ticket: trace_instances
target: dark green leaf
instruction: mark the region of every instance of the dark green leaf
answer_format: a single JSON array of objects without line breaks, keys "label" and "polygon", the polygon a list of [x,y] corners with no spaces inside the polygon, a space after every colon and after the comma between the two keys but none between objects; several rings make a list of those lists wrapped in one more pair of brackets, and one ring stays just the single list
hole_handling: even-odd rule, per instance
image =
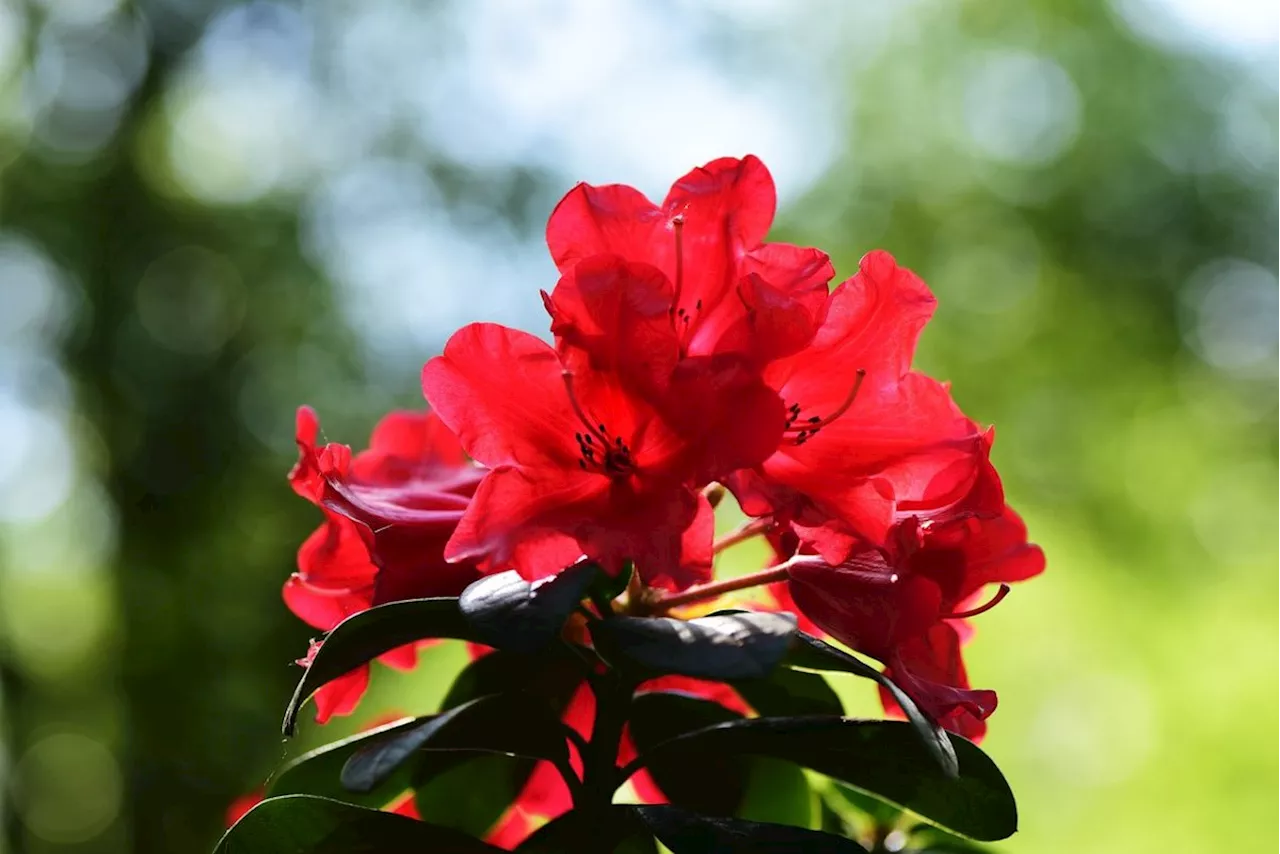
[{"label": "dark green leaf", "polygon": [[494,854],[500,850],[455,830],[400,816],[321,798],[303,795],[290,795],[266,800],[255,807],[224,835],[215,850],[215,854],[384,854],[388,852],[435,851],[453,854]]},{"label": "dark green leaf", "polygon": [[798,851],[810,854],[865,854],[865,849],[851,840],[818,831],[733,818],[703,816],[670,806],[633,806],[636,813],[662,843],[674,854],[793,854]]},{"label": "dark green leaf", "polygon": [[521,701],[516,695],[497,695],[473,700],[425,720],[417,727],[400,731],[386,738],[363,746],[349,758],[341,772],[342,785],[353,791],[366,792],[376,787],[419,750],[463,750],[514,755],[551,760],[562,766],[567,765],[568,754],[563,727],[558,718],[542,711],[538,705]]},{"label": "dark green leaf", "polygon": [[843,716],[844,710],[841,701],[823,676],[785,667],[778,667],[767,678],[735,681],[733,687],[757,713],[763,716],[828,715]]},{"label": "dark green leaf", "polygon": [[[748,770],[742,758],[719,752],[707,753],[692,749],[660,753],[648,767],[651,777],[671,803],[696,812],[732,816],[738,810],[747,787]],[[631,736],[639,752],[643,754],[660,744],[683,734],[727,721],[740,719],[741,715],[711,701],[676,692],[645,692],[633,698],[629,725]]]},{"label": "dark green leaf", "polygon": [[552,645],[535,657],[502,650],[487,653],[468,664],[456,677],[440,707],[444,710],[482,696],[503,693],[518,693],[536,700],[557,716],[567,705],[574,692],[583,684],[584,672],[583,663],[566,648]]},{"label": "dark green leaf", "polygon": [[787,760],[840,780],[903,807],[954,832],[982,840],[1001,840],[1014,833],[1017,825],[1016,805],[1007,783],[992,761],[972,743],[955,735],[949,736],[959,761],[959,775],[954,777],[943,772],[921,744],[911,724],[894,721],[864,721],[826,717],[798,717],[790,718],[761,718],[731,721],[672,738],[642,754],[636,765],[665,761],[669,754],[693,751],[706,755],[758,755]]},{"label": "dark green leaf", "polygon": [[[740,757],[691,750],[662,754],[648,768],[650,775],[671,803],[694,812],[738,817],[809,827],[813,816],[814,798],[803,771],[794,764],[761,757]],[[678,735],[721,722],[740,719],[740,715],[712,701],[673,691],[639,693],[633,700],[630,724],[632,739],[640,752]]]},{"label": "dark green leaf", "polygon": [[419,814],[424,821],[463,831],[481,839],[489,832],[523,790],[535,763],[528,758],[496,754],[468,754],[454,751],[436,752],[423,753],[415,765],[414,800]]},{"label": "dark green leaf", "polygon": [[532,583],[524,580],[515,570],[488,576],[473,583],[462,594],[459,600],[460,610],[474,628],[480,641],[496,648],[533,653],[544,647],[559,634],[568,616],[581,601],[600,571],[597,565],[588,561],[582,561],[553,576]]},{"label": "dark green leaf", "polygon": [[384,604],[356,614],[342,622],[329,633],[299,683],[287,708],[282,729],[286,738],[294,733],[298,714],[302,705],[320,687],[386,652],[414,641],[431,638],[450,638],[474,641],[480,640],[476,632],[461,615],[457,599],[446,597],[400,601]]},{"label": "dark green leaf", "polygon": [[409,770],[404,768],[367,792],[353,793],[343,787],[340,781],[342,769],[349,758],[363,747],[420,725],[421,718],[410,718],[331,743],[295,757],[274,775],[267,785],[266,794],[272,796],[291,794],[308,794],[337,799],[365,806],[382,807],[391,803],[410,786]]},{"label": "dark green leaf", "polygon": [[879,671],[854,656],[803,632],[797,632],[795,642],[787,656],[786,663],[791,666],[814,670],[845,672],[873,680],[890,692],[930,752],[946,774],[953,776],[958,772],[957,757],[945,731],[920,710],[913,700],[889,678]]},{"label": "dark green leaf", "polygon": [[766,757],[743,757],[743,765],[746,771],[746,779],[742,799],[734,813],[736,817],[762,822],[816,829],[817,799],[802,768],[796,764]]},{"label": "dark green leaf", "polygon": [[767,677],[786,654],[796,633],[795,618],[788,614],[742,612],[709,616],[686,621],[669,618],[617,617],[596,622],[590,626],[597,650],[610,662],[637,675],[677,674],[706,679],[723,680],[754,679]]},{"label": "dark green leaf", "polygon": [[603,854],[655,854],[657,847],[652,834],[630,805],[612,805],[597,812],[571,811],[548,823],[525,839],[515,850],[520,854],[569,854],[579,852],[599,852]]},{"label": "dark green leaf", "polygon": [[843,812],[853,809],[862,814],[874,827],[894,827],[902,821],[903,813],[900,808],[852,787],[831,780],[827,791],[828,797]]}]

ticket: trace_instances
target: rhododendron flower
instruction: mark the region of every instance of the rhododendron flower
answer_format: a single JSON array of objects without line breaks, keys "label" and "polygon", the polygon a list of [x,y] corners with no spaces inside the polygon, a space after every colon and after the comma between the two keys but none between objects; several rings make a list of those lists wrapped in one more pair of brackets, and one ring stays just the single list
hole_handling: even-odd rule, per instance
[{"label": "rhododendron flower", "polygon": [[[604,348],[612,348],[610,358],[574,360],[571,373],[555,350],[531,335],[492,324],[472,324],[455,333],[440,356],[426,363],[423,372],[424,393],[444,422],[454,429],[467,453],[490,468],[444,552],[452,560],[474,559],[486,573],[516,566],[527,579],[553,574],[585,554],[614,574],[630,559],[647,585],[679,589],[710,576],[712,513],[697,489],[730,469],[764,459],[776,442],[782,426],[782,407],[773,394],[741,373],[717,377],[714,371],[699,371],[688,377],[665,373],[665,365],[674,365],[672,336],[654,335],[650,352],[652,388],[640,389],[615,367],[635,355],[624,346],[639,329],[652,329],[653,306],[625,297],[643,274],[623,266],[600,271],[606,282],[591,294],[599,297],[597,317],[608,319]],[[686,392],[714,398],[705,419],[672,418],[665,404]]]},{"label": "rhododendron flower", "polygon": [[[997,706],[995,692],[970,689],[960,652],[962,621],[989,609],[1005,595],[1005,585],[992,601],[974,606],[973,600],[988,584],[1022,581],[1043,571],[1044,557],[1039,547],[1028,543],[1024,524],[1014,511],[1005,505],[994,518],[982,518],[954,508],[937,520],[910,517],[897,524],[890,548],[862,547],[838,565],[799,561],[790,567],[790,595],[797,606],[824,631],[853,648],[885,663],[887,673],[921,708],[950,730],[976,738],[986,730],[983,722]],[[968,506],[980,506],[1000,491],[993,469],[985,464],[983,476],[974,481]],[[885,693],[886,706],[893,702]]]},{"label": "rhododendron flower", "polygon": [[[480,576],[472,563],[446,563],[442,553],[484,472],[467,460],[456,440],[433,413],[391,412],[375,427],[369,449],[353,457],[348,446],[333,444],[317,447],[319,424],[314,412],[305,406],[297,412],[297,438],[301,458],[289,477],[295,490],[324,509],[326,522],[304,542],[298,553],[298,569],[285,584],[283,594],[289,609],[313,627],[327,632],[349,616],[384,602],[421,597],[456,595]],[[365,665],[323,686],[315,696],[318,721],[353,712],[367,686],[370,673]],[[410,669],[416,662],[416,649],[411,645],[385,653],[379,660],[398,669]],[[309,664],[320,644],[314,641],[302,665]]]},{"label": "rhododendron flower", "polygon": [[757,365],[801,349],[814,334],[834,271],[826,254],[816,249],[763,242],[776,209],[776,192],[769,171],[756,157],[722,158],[692,171],[675,183],[661,205],[655,205],[634,188],[624,185],[578,185],[560,201],[547,224],[547,242],[558,270],[571,278],[580,262],[603,254],[650,266],[673,286],[666,309],[679,337],[681,353],[693,356],[736,354]]},{"label": "rhododendron flower", "polygon": [[965,488],[976,478],[983,443],[981,431],[954,405],[946,386],[909,368],[918,335],[934,310],[935,300],[922,281],[884,252],[872,252],[862,259],[858,273],[831,292],[822,326],[806,349],[766,367],[764,380],[778,392],[789,410],[786,430],[777,451],[756,468],[738,472],[727,481],[747,514],[790,521],[801,538],[831,563],[843,562],[860,541],[884,545],[899,504],[920,508],[951,501],[956,488]]}]

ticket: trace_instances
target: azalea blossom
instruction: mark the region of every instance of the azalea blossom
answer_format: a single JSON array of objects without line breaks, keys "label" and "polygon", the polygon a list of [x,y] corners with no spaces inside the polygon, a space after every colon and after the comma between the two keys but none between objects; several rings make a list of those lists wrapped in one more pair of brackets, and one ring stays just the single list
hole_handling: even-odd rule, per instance
[{"label": "azalea blossom", "polygon": [[[1044,570],[1044,553],[1028,541],[1024,523],[1004,502],[998,479],[987,461],[971,487],[969,497],[933,518],[906,517],[895,525],[890,548],[863,546],[836,566],[819,559],[790,566],[788,592],[796,607],[830,636],[886,664],[886,672],[924,711],[949,729],[974,738],[985,732],[985,719],[996,709],[996,692],[970,689],[961,653],[961,642],[968,633],[965,621],[995,606],[1008,591],[1007,583],[1026,580]],[[999,592],[985,603],[975,601],[989,584],[1001,584]],[[994,498],[1001,502],[993,517],[976,515]],[[890,695],[881,692],[887,707],[893,707]]]},{"label": "azalea blossom", "polygon": [[549,220],[545,236],[560,274],[571,278],[581,262],[603,254],[646,265],[670,283],[671,294],[666,307],[677,332],[681,353],[692,356],[736,354],[757,366],[802,348],[815,331],[834,270],[826,254],[816,249],[764,241],[776,211],[776,192],[772,178],[760,159],[750,155],[744,158],[720,158],[679,178],[659,206],[627,185],[577,185],[560,201]]},{"label": "azalea blossom", "polygon": [[[296,492],[324,509],[325,521],[303,544],[298,553],[298,569],[284,585],[283,596],[290,610],[313,627],[327,632],[348,617],[381,603],[411,598],[456,595],[480,576],[473,564],[445,562],[443,550],[484,473],[462,454],[457,441],[433,413],[391,412],[375,427],[369,449],[353,456],[345,444],[318,445],[319,421],[310,407],[298,410],[296,436],[301,456],[289,479]],[[367,686],[370,673],[365,665],[323,686],[315,696],[318,721],[353,712]],[[397,669],[413,668],[417,655],[414,645],[386,652],[378,660]],[[316,641],[300,664],[308,665],[320,646]]]},{"label": "azalea blossom", "polygon": [[[648,586],[680,589],[710,576],[712,510],[698,489],[738,466],[765,458],[782,429],[782,408],[775,395],[742,374],[700,371],[688,376],[666,375],[662,366],[673,362],[661,350],[675,339],[655,335],[651,375],[657,390],[637,388],[616,366],[630,355],[620,343],[652,318],[652,306],[626,298],[642,274],[622,265],[601,271],[608,284],[588,293],[587,308],[606,325],[602,358],[564,362],[555,350],[534,336],[494,324],[473,324],[458,331],[423,371],[423,391],[443,421],[455,430],[465,451],[489,469],[445,550],[448,560],[475,560],[485,573],[515,567],[529,579],[556,573],[585,554],[614,574],[630,559]],[[675,419],[662,404],[671,394],[702,401],[711,412],[706,419]]]}]

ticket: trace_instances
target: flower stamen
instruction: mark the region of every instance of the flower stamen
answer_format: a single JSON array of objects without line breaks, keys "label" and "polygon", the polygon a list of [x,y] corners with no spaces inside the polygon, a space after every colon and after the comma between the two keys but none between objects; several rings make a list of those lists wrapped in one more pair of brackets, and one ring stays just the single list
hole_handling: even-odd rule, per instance
[{"label": "flower stamen", "polygon": [[942,615],[941,619],[965,619],[979,615],[992,609],[1004,599],[1010,591],[1010,585],[1002,583],[993,598],[987,602],[975,608],[964,611],[951,613]]},{"label": "flower stamen", "polygon": [[793,434],[795,445],[802,445],[822,428],[831,424],[848,411],[855,401],[866,375],[866,369],[858,368],[855,379],[845,400],[831,413],[825,417],[812,416],[800,421],[801,405],[795,402],[788,408],[784,431]]},{"label": "flower stamen", "polygon": [[579,467],[585,471],[594,471],[612,476],[627,475],[635,470],[634,460],[628,447],[620,436],[610,439],[606,425],[588,417],[575,392],[572,373],[564,370],[562,377],[571,406],[582,424],[586,427],[586,432],[574,434],[580,453]]}]

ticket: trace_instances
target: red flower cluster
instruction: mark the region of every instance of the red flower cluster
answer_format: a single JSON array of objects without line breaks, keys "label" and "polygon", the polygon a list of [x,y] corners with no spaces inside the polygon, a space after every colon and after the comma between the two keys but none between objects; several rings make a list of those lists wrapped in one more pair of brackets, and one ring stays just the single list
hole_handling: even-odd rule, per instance
[{"label": "red flower cluster", "polygon": [[[345,444],[318,446],[319,420],[309,407],[298,411],[296,437],[301,457],[289,477],[295,491],[323,509],[326,521],[303,544],[298,553],[298,569],[285,584],[283,593],[288,609],[313,627],[327,632],[353,614],[385,602],[429,596],[455,596],[481,576],[472,563],[446,563],[442,554],[484,472],[467,460],[453,435],[431,414],[392,412],[374,429],[369,449],[353,457]],[[322,687],[315,697],[318,721],[352,712],[368,685],[369,671],[366,665]],[[388,652],[379,660],[398,669],[412,669],[418,656],[413,645]],[[315,641],[303,664],[309,663],[320,644]]]},{"label": "red flower cluster", "polygon": [[[585,555],[613,574],[633,564],[641,589],[629,599],[647,614],[695,599],[713,574],[713,519],[708,486],[722,483],[777,546],[789,579],[777,598],[827,634],[876,659],[914,700],[950,729],[976,737],[996,704],[994,692],[970,690],[959,650],[967,618],[986,608],[974,604],[986,585],[1021,580],[1042,571],[1044,558],[1005,499],[989,457],[992,436],[960,412],[945,385],[910,369],[916,342],[936,303],[925,283],[883,251],[867,254],[852,277],[830,289],[834,268],[821,250],[765,241],[777,205],[772,178],[758,158],[719,159],[680,178],[660,205],[625,185],[577,186],[556,206],[546,236],[561,278],[544,298],[553,343],[496,324],[474,324],[457,331],[421,375],[433,415],[392,414],[377,427],[370,450],[354,457],[342,446],[317,447],[315,415],[300,411],[298,440],[303,455],[291,478],[296,490],[325,510],[326,524],[305,543],[285,594],[292,611],[326,631],[350,613],[393,599],[458,593],[479,575],[514,568],[530,580],[554,574]],[[318,699],[321,717],[351,711],[368,677],[359,671]],[[392,665],[411,663],[412,651],[398,650],[383,657]]]}]

